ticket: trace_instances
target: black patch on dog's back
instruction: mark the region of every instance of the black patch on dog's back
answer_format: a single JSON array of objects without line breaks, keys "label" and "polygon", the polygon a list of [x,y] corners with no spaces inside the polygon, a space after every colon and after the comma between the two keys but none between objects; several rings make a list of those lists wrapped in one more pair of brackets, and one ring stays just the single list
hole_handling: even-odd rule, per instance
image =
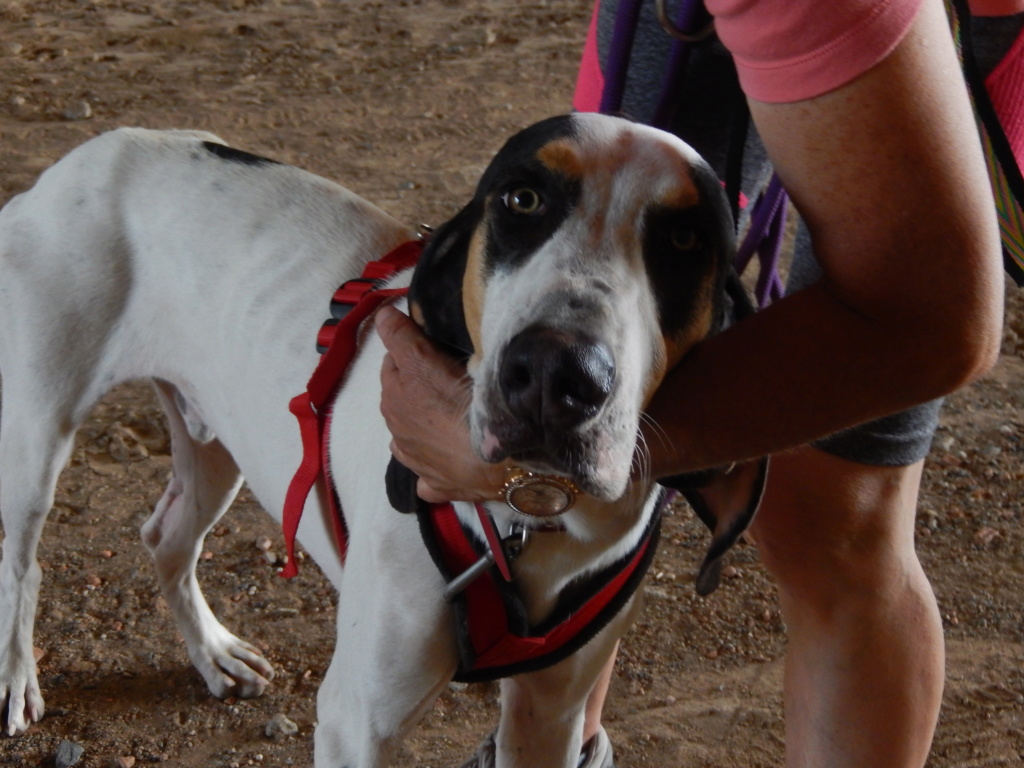
[{"label": "black patch on dog's back", "polygon": [[252,166],[275,165],[281,164],[277,161],[236,149],[232,147],[214,142],[205,141],[201,144],[208,152],[220,158],[228,161]]}]

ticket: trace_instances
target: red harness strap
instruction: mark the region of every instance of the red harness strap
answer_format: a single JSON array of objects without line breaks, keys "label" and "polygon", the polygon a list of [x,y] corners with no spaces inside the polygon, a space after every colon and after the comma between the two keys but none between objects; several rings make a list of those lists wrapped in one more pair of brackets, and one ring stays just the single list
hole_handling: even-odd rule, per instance
[{"label": "red harness strap", "polygon": [[[294,550],[294,541],[306,500],[314,484],[324,476],[329,465],[325,437],[329,423],[331,403],[356,352],[358,327],[384,300],[405,294],[407,289],[382,289],[382,285],[398,272],[415,265],[423,248],[423,241],[409,241],[399,246],[378,261],[367,263],[360,278],[347,281],[335,293],[331,302],[332,319],[324,324],[317,336],[317,348],[323,355],[307,385],[306,391],[290,400],[289,409],[298,420],[303,447],[303,459],[287,491],[282,522],[288,560],[281,572],[282,577],[291,578],[298,573]],[[343,563],[347,552],[347,530],[333,488],[327,487],[327,496],[340,555]]]}]

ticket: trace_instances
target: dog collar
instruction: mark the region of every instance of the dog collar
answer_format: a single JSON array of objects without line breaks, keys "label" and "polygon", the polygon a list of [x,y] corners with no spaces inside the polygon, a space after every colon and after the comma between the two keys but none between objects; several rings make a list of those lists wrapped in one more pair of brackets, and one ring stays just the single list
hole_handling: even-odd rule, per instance
[{"label": "dog collar", "polygon": [[580,491],[574,483],[567,478],[551,475],[540,475],[518,467],[507,469],[502,493],[504,502],[518,513],[532,517],[545,518],[561,515],[571,509]]}]

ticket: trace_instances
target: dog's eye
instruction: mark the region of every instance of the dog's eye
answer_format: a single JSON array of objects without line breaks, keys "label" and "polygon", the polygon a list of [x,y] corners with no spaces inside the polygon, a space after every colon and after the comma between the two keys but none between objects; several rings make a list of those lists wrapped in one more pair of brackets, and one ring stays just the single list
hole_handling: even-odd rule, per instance
[{"label": "dog's eye", "polygon": [[670,241],[673,247],[680,251],[686,252],[694,250],[699,244],[699,239],[696,232],[692,228],[679,226],[672,229],[670,233]]},{"label": "dog's eye", "polygon": [[505,194],[502,199],[506,206],[513,212],[519,214],[535,214],[543,212],[544,205],[540,196],[535,190],[524,187],[516,189]]}]

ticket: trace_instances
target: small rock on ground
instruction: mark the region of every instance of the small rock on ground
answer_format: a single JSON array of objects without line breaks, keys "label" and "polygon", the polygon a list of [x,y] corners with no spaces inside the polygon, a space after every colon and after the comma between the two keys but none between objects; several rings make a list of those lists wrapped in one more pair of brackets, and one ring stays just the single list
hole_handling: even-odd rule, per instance
[{"label": "small rock on ground", "polygon": [[55,758],[55,764],[56,768],[70,768],[78,763],[84,753],[84,748],[80,745],[76,743],[64,740],[59,745],[56,751]]},{"label": "small rock on ground", "polygon": [[285,736],[293,735],[299,731],[298,725],[282,713],[278,713],[266,724],[265,729],[266,736],[276,739]]}]

